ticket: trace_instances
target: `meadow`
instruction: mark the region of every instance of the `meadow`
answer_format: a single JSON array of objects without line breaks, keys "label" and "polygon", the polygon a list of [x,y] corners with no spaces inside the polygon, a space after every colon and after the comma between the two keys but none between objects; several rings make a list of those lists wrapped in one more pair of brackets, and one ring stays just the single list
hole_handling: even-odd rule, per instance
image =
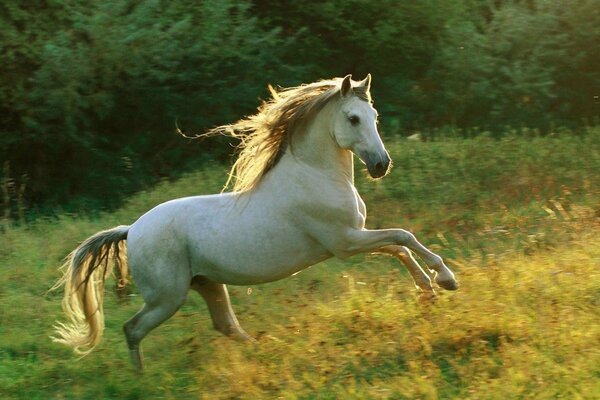
[{"label": "meadow", "polygon": [[106,327],[103,342],[88,356],[79,360],[70,350],[49,340],[54,322],[62,319],[60,291],[46,293],[58,278],[61,261],[80,241],[101,229],[132,222],[151,207],[172,198],[219,191],[226,176],[227,166],[208,166],[175,181],[165,181],[128,199],[124,205],[115,211],[57,215],[28,223],[4,222],[0,240],[0,398],[4,399],[319,399],[600,399],[600,127],[577,132],[558,132],[543,137],[522,131],[493,138],[482,133],[471,139],[438,133],[433,141],[386,140],[395,165],[388,178],[371,182],[358,168],[357,185],[368,207],[370,227],[403,226],[446,259],[462,284],[459,292],[438,291],[437,301],[424,300],[414,288],[410,277],[396,261],[382,256],[358,256],[344,261],[332,259],[283,281],[250,287],[230,287],[233,306],[244,329],[258,340],[254,343],[238,343],[215,332],[202,299],[191,292],[187,304],[171,319],[151,333],[143,343],[147,370],[139,376],[130,365],[121,326],[142,304],[134,286],[125,298],[118,297],[109,282],[105,303]]}]

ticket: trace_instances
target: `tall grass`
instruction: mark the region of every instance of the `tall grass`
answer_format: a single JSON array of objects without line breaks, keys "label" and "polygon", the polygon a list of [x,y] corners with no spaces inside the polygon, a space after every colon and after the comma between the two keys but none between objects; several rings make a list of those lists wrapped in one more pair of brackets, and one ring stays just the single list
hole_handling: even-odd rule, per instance
[{"label": "tall grass", "polygon": [[600,129],[591,129],[584,134],[538,138],[507,137],[497,140],[484,137],[423,142],[398,141],[388,145],[396,167],[387,179],[371,182],[360,174],[356,182],[369,208],[371,227],[400,226],[413,230],[419,238],[447,258],[462,283],[457,293],[441,293],[435,304],[421,301],[408,275],[389,259],[372,256],[358,256],[346,262],[331,260],[288,279],[268,285],[231,288],[232,300],[243,327],[258,340],[257,344],[236,343],[213,332],[203,300],[192,295],[180,312],[144,340],[147,368],[145,375],[138,377],[130,366],[120,326],[142,305],[135,289],[125,301],[110,291],[106,294],[106,336],[96,351],[82,360],[48,339],[54,321],[61,318],[60,293],[44,294],[59,276],[56,268],[65,255],[90,234],[114,225],[130,223],[152,206],[174,197],[219,191],[227,168],[214,166],[134,196],[118,211],[93,216],[67,215],[9,228],[0,235],[0,394],[8,399],[267,398],[313,399],[356,398],[492,399],[521,398],[600,398],[600,240],[598,236],[600,201]]},{"label": "tall grass", "polygon": [[364,179],[358,180],[359,192],[364,193],[372,214],[370,221],[373,226],[391,226],[399,222],[429,237],[437,237],[439,245],[456,249],[450,254],[466,256],[476,253],[485,254],[500,251],[533,251],[538,248],[548,248],[571,238],[569,232],[555,224],[555,220],[566,222],[592,218],[600,209],[600,139],[600,128],[591,128],[578,135],[565,133],[544,137],[507,135],[498,140],[485,135],[469,139],[451,138],[423,143],[406,141],[393,143],[390,147],[394,162],[392,176],[373,184]]}]

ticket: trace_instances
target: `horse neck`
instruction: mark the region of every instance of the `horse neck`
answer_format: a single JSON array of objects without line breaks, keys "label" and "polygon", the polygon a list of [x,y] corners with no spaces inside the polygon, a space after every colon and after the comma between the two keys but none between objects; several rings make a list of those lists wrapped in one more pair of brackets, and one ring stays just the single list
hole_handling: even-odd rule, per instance
[{"label": "horse neck", "polygon": [[316,168],[335,179],[353,182],[354,176],[353,155],[351,151],[345,150],[340,148],[335,141],[331,133],[331,120],[330,116],[333,111],[333,106],[329,105],[319,112],[312,122],[308,123],[304,132],[299,132],[292,137],[291,144],[291,151],[288,151],[296,162]]}]

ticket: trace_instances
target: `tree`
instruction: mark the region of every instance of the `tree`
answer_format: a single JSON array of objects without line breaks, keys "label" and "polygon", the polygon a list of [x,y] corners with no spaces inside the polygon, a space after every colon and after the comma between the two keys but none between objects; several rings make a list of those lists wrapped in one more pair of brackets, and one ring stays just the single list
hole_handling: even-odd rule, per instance
[{"label": "tree", "polygon": [[61,202],[78,195],[116,199],[115,189],[121,187],[126,192],[153,177],[168,176],[182,170],[181,159],[203,158],[202,151],[174,134],[176,120],[187,129],[200,131],[218,123],[224,123],[256,107],[256,95],[265,91],[268,79],[276,74],[279,65],[278,48],[285,48],[285,41],[279,38],[277,29],[263,29],[255,17],[250,16],[247,2],[233,0],[213,2],[108,1],[91,3],[79,0],[37,4],[38,8],[15,1],[3,2],[3,24],[9,28],[2,42],[0,71],[4,72],[0,94],[4,113],[0,149],[15,174],[29,176],[28,200],[35,202]]}]

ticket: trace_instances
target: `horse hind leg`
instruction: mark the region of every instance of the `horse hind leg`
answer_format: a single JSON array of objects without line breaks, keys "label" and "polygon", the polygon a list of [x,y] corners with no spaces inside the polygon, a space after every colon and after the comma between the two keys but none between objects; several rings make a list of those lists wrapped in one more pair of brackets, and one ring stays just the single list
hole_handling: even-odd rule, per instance
[{"label": "horse hind leg", "polygon": [[204,277],[197,276],[192,279],[191,288],[198,292],[203,298],[207,304],[214,328],[225,335],[238,340],[249,341],[255,340],[245,332],[241,327],[237,319],[231,306],[230,300],[226,286],[222,284],[211,281]]},{"label": "horse hind leg", "polygon": [[181,306],[185,302],[189,286],[189,282],[180,281],[174,280],[172,285],[169,285],[167,291],[163,285],[159,290],[159,285],[152,285],[152,290],[147,286],[139,286],[142,292],[145,302],[141,309],[129,320],[124,324],[123,329],[125,334],[131,360],[134,366],[141,372],[143,369],[143,358],[140,344],[143,338],[152,330],[157,327],[172,316]]}]

